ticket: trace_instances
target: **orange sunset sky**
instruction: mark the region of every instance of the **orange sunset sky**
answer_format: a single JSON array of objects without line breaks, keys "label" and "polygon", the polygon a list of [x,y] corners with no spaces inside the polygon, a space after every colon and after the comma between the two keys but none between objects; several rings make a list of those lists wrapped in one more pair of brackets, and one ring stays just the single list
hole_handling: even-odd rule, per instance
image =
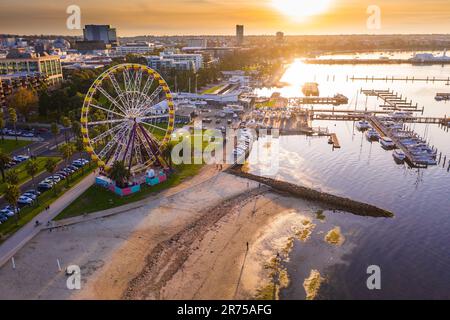
[{"label": "orange sunset sky", "polygon": [[[450,0],[273,0],[119,0],[0,0],[0,33],[31,34],[60,34],[81,35],[81,30],[67,30],[66,25],[66,9],[68,5],[77,4],[81,9],[81,24],[110,24],[118,29],[118,36],[147,35],[222,35],[233,34],[235,24],[244,24],[246,35],[273,34],[277,31],[284,31],[287,35],[308,34],[423,33],[450,33]],[[366,12],[368,5],[378,5],[381,9],[381,30],[370,30],[365,26],[368,16]]]}]

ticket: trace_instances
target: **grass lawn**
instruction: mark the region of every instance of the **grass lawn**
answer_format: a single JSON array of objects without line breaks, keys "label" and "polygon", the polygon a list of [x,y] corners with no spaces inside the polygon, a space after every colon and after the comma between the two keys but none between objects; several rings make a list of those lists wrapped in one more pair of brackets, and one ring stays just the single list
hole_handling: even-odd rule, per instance
[{"label": "grass lawn", "polygon": [[217,85],[219,86],[215,86],[208,89],[202,92],[202,94],[211,94],[215,93],[218,90],[224,86],[225,85]]},{"label": "grass lawn", "polygon": [[60,220],[84,214],[100,211],[117,207],[144,199],[151,195],[180,184],[184,180],[194,176],[198,173],[202,166],[203,165],[185,164],[177,166],[174,166],[175,172],[170,175],[166,181],[160,184],[153,186],[142,185],[141,192],[124,197],[121,197],[102,187],[94,185],[87,190],[77,199],[67,207],[57,216],[55,220]]},{"label": "grass lawn", "polygon": [[[19,180],[19,186],[30,179],[32,178],[27,174],[26,169],[26,161],[21,163],[13,168],[8,170],[16,170],[18,174]],[[59,161],[62,159],[58,157],[38,157],[37,157],[36,161],[37,161],[39,169],[37,174],[36,175],[36,176],[45,171],[45,164],[47,160],[51,158],[55,159]],[[1,193],[2,195],[6,188],[6,183],[2,182],[0,184],[0,195]],[[35,182],[38,183],[38,181]],[[8,171],[7,169],[6,172]]]},{"label": "grass lawn", "polygon": [[[67,207],[57,216],[55,220],[60,220],[84,214],[92,213],[117,207],[138,201],[146,198],[159,192],[175,186],[181,183],[185,179],[195,176],[203,166],[202,164],[181,164],[181,165],[173,165],[174,171],[165,182],[154,186],[148,186],[144,183],[141,187],[141,192],[127,196],[121,197],[102,187],[94,185],[87,190],[77,199]],[[206,141],[202,141],[202,145],[199,147],[194,146],[194,140],[192,135],[190,135],[191,142],[192,162],[195,163],[195,150],[200,149],[204,150],[209,143]],[[222,145],[223,141],[219,139],[216,143]],[[206,133],[205,129],[202,133]],[[201,163],[203,159],[199,159]]]},{"label": "grass lawn", "polygon": [[16,141],[15,139],[9,140],[11,139],[6,139],[4,140],[0,140],[0,149],[4,152],[9,154],[13,152],[15,150],[26,146],[32,143],[33,143],[33,141],[29,141],[21,140]]},{"label": "grass lawn", "polygon": [[20,212],[18,221],[13,217],[9,218],[8,221],[0,225],[0,243],[5,240],[6,237],[9,236],[15,232],[30,221],[37,215],[44,210],[46,206],[51,205],[55,201],[74,185],[80,181],[97,167],[93,166],[90,168],[85,168],[84,173],[80,170],[72,175],[69,186],[66,186],[66,181],[62,181],[57,185],[56,190],[56,195],[54,189],[44,192],[39,198],[39,205],[32,206],[28,207],[24,207]]},{"label": "grass lawn", "polygon": [[255,106],[256,109],[267,107],[275,107],[276,100],[275,102],[275,100],[268,100],[268,101],[261,103],[257,103]]}]

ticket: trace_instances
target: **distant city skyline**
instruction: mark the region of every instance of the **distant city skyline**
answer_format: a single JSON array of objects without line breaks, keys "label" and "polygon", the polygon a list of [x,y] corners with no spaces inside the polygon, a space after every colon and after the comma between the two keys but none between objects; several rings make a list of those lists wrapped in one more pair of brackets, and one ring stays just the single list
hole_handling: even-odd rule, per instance
[{"label": "distant city skyline", "polygon": [[[81,9],[81,24],[108,24],[116,28],[118,37],[145,35],[235,35],[235,25],[245,25],[245,35],[274,35],[278,31],[283,31],[285,35],[322,34],[389,34],[412,33],[447,33],[450,29],[450,1],[446,0],[310,0],[170,0],[165,2],[137,0],[130,0],[125,3],[118,0],[98,0],[94,1],[82,0],[62,0],[58,1],[42,0],[31,1],[25,0],[2,0],[0,4],[0,33],[22,34],[26,35],[45,34],[77,35],[82,36],[82,30],[67,30],[66,25],[67,16],[66,9],[69,5],[77,4]],[[377,5],[381,10],[381,29],[368,29],[366,22],[369,16],[366,9],[371,5]]]}]

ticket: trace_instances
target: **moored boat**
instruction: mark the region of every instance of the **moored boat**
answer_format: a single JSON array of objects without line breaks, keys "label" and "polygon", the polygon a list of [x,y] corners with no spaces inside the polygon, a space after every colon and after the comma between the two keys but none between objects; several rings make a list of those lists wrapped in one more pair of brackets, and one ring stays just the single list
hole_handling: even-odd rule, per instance
[{"label": "moored boat", "polygon": [[395,150],[392,155],[393,155],[394,159],[399,163],[403,163],[405,161],[406,157],[405,153],[399,150]]},{"label": "moored boat", "polygon": [[356,123],[356,127],[360,130],[362,131],[367,130],[371,128],[369,123],[367,121],[363,120]]},{"label": "moored boat", "polygon": [[393,149],[395,148],[395,144],[391,139],[387,137],[384,137],[380,139],[380,143],[382,146],[384,148],[390,150],[388,149]]},{"label": "moored boat", "polygon": [[366,136],[369,141],[378,141],[380,138],[380,136],[378,132],[374,129],[371,129],[366,132]]}]

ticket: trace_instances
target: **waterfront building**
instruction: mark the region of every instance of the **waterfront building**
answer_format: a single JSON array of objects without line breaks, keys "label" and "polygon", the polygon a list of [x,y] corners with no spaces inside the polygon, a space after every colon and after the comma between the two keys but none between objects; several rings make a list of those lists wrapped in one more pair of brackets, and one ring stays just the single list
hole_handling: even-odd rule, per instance
[{"label": "waterfront building", "polygon": [[100,40],[93,40],[91,41],[85,40],[83,41],[76,41],[75,44],[75,49],[82,53],[87,53],[97,51],[101,51],[110,50],[112,45],[108,44],[107,44]]},{"label": "waterfront building", "polygon": [[114,46],[118,44],[117,36],[115,28],[111,28],[110,25],[85,25],[83,32],[85,42],[86,41],[101,41],[107,44]]},{"label": "waterfront building", "polygon": [[280,31],[276,33],[276,41],[279,43],[283,43],[284,41],[284,33]]},{"label": "waterfront building", "polygon": [[116,53],[117,55],[138,54],[147,54],[152,51],[153,51],[154,47],[154,43],[142,42],[139,42],[135,43],[128,43],[124,45],[121,45],[116,48]]},{"label": "waterfront building", "polygon": [[244,40],[244,25],[236,25],[236,42],[238,46],[241,46],[243,44]]},{"label": "waterfront building", "polygon": [[203,56],[200,54],[184,54],[168,52],[161,52],[159,56],[154,56],[154,55],[146,57],[148,66],[154,69],[159,70],[169,69],[184,70],[191,70],[195,72],[203,67]]},{"label": "waterfront building", "polygon": [[25,52],[18,50],[11,50],[5,59],[0,59],[0,75],[9,75],[17,73],[22,73],[33,74],[38,73],[46,76],[48,85],[51,86],[57,86],[63,81],[63,77],[60,58],[59,56],[49,55],[48,54],[40,55]]}]

